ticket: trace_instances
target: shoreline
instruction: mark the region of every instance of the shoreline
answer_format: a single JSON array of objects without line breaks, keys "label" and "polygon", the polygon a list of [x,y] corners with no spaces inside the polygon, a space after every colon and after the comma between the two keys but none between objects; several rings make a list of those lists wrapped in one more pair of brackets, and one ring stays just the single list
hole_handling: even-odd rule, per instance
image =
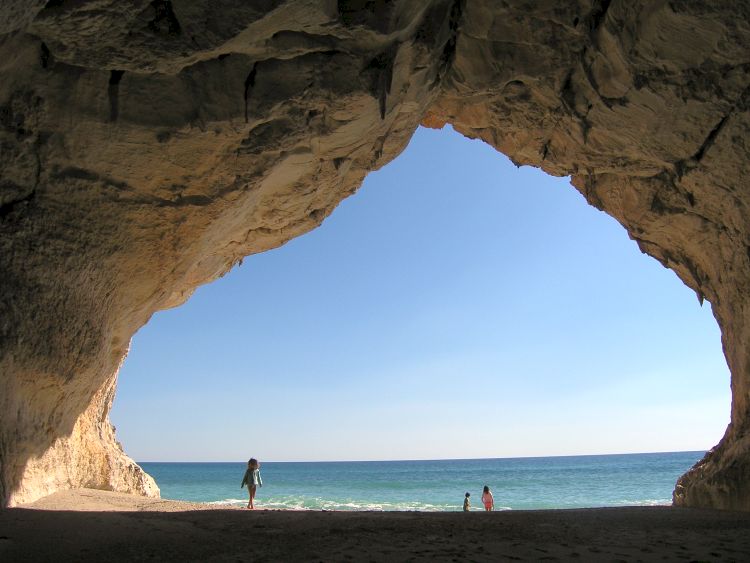
[{"label": "shoreline", "polygon": [[[30,503],[20,505],[16,508],[36,510],[86,512],[91,511],[114,512],[178,512],[202,510],[231,510],[248,511],[245,507],[247,500],[239,502],[211,501],[189,501],[163,498],[155,499],[132,494],[92,489],[72,489],[57,492]],[[326,508],[292,508],[273,506],[264,506],[262,502],[256,501],[256,512],[263,511],[298,512],[383,513],[456,514],[464,511],[459,507],[454,510],[400,510],[356,509],[346,510]],[[671,502],[662,504],[638,504],[614,506],[576,507],[517,509],[506,507],[497,507],[493,512],[534,512],[611,509],[648,508],[673,508]],[[481,506],[473,506],[470,512],[485,513]]]},{"label": "shoreline", "polygon": [[28,505],[0,510],[0,561],[137,561],[141,560],[188,561],[366,560],[371,561],[427,560],[492,561],[512,559],[665,561],[676,560],[750,560],[750,515],[746,513],[665,506],[482,512],[382,512],[257,509],[253,511],[230,507],[140,497],[119,493],[85,489],[58,492]]}]

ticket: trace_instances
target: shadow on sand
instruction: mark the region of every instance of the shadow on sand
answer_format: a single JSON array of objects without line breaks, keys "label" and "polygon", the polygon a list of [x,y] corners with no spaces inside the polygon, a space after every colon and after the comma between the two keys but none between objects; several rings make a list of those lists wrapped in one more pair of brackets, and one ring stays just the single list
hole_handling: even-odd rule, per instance
[{"label": "shadow on sand", "polygon": [[604,509],[454,513],[407,513],[204,510],[177,512],[97,512],[57,511],[17,508],[0,511],[0,561],[269,561],[312,560],[335,561],[356,560],[377,561],[426,560],[459,561],[536,560],[669,560],[738,561],[750,559],[750,515],[744,513],[665,507],[604,508]]}]

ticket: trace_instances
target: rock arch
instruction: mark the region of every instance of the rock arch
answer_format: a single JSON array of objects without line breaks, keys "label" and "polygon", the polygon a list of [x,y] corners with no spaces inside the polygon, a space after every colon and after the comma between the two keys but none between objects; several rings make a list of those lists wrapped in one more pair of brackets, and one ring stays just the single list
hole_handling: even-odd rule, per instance
[{"label": "rock arch", "polygon": [[674,495],[676,504],[750,510],[750,287],[747,178],[750,119],[750,7],[741,2],[579,0],[570,3],[472,0],[207,1],[12,0],[0,6],[0,495],[4,505],[28,501],[60,488],[86,486],[158,495],[154,482],[121,451],[108,418],[118,370],[132,334],[158,310],[184,303],[195,287],[223,275],[244,256],[270,249],[317,226],[372,171],[398,155],[419,123],[435,127],[450,123],[466,136],[482,139],[518,163],[540,167],[552,175],[568,175],[589,202],[621,222],[641,249],[674,270],[699,298],[711,301],[732,375],[732,420],[720,444],[678,482]]}]

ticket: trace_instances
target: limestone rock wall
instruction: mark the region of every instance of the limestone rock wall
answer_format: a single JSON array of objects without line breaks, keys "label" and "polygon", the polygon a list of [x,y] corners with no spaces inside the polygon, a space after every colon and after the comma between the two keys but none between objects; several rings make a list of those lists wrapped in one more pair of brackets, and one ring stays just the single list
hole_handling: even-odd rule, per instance
[{"label": "limestone rock wall", "polygon": [[750,128],[750,6],[722,2],[710,4],[685,2],[611,2],[591,3],[535,3],[533,11],[527,3],[465,3],[452,69],[442,84],[442,93],[423,121],[435,127],[449,122],[467,136],[483,139],[519,164],[537,166],[554,175],[571,175],[573,184],[590,203],[618,219],[641,249],[675,271],[702,301],[709,300],[722,331],[724,351],[732,374],[732,421],[720,445],[678,482],[674,495],[675,504],[750,510],[750,436],[748,432],[750,383],[747,345],[750,256],[746,179],[750,173],[747,150]]},{"label": "limestone rock wall", "polygon": [[83,487],[124,492],[159,498],[159,490],[154,480],[129,458],[124,453],[115,436],[115,428],[109,423],[108,416],[113,401],[117,378],[116,374],[106,380],[104,387],[94,394],[88,407],[77,419],[70,434],[57,437],[43,455],[29,459],[23,471],[23,478],[14,493],[13,501],[23,502],[53,493],[63,487]]},{"label": "limestone rock wall", "polygon": [[116,456],[106,409],[94,412],[88,407],[100,389],[110,386],[133,333],[157,310],[181,304],[197,286],[221,276],[246,255],[272,248],[319,225],[341,199],[354,192],[367,172],[393,159],[405,146],[437,91],[442,49],[451,36],[449,2],[393,3],[376,13],[334,2],[50,2],[24,30],[0,37],[0,143],[2,170],[0,210],[0,269],[4,276],[0,299],[0,461],[0,495],[9,503],[28,501],[56,487],[87,486],[91,463],[122,475],[109,481],[114,490],[153,490],[124,456]]},{"label": "limestone rock wall", "polygon": [[157,310],[181,304],[197,286],[223,275],[244,256],[270,249],[314,228],[373,171],[398,155],[419,123],[435,127],[450,123],[465,135],[485,140],[518,163],[537,166],[554,175],[568,175],[590,203],[620,220],[641,249],[671,268],[715,310],[732,376],[732,422],[718,447],[677,484],[675,503],[750,510],[750,366],[748,359],[750,248],[746,191],[750,87],[750,7],[738,2],[596,1],[381,0],[193,1],[54,0],[46,3],[7,2],[0,10],[0,486],[3,503],[29,501],[57,488],[87,486],[159,494],[152,481],[120,451],[107,417],[117,371],[133,333]]}]

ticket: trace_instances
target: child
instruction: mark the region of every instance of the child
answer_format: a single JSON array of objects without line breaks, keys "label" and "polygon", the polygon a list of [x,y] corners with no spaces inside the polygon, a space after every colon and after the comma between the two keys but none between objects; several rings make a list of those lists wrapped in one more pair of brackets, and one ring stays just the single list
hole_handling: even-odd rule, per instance
[{"label": "child", "polygon": [[260,465],[256,458],[251,458],[248,462],[248,467],[245,473],[241,485],[241,489],[246,483],[248,487],[249,497],[248,509],[254,509],[254,500],[257,486],[262,486],[262,481],[259,470]]},{"label": "child", "polygon": [[494,510],[494,498],[489,488],[486,484],[483,489],[483,493],[481,499],[486,511],[490,511]]},{"label": "child", "polygon": [[463,511],[470,511],[470,493],[466,491],[465,498],[463,504]]}]

